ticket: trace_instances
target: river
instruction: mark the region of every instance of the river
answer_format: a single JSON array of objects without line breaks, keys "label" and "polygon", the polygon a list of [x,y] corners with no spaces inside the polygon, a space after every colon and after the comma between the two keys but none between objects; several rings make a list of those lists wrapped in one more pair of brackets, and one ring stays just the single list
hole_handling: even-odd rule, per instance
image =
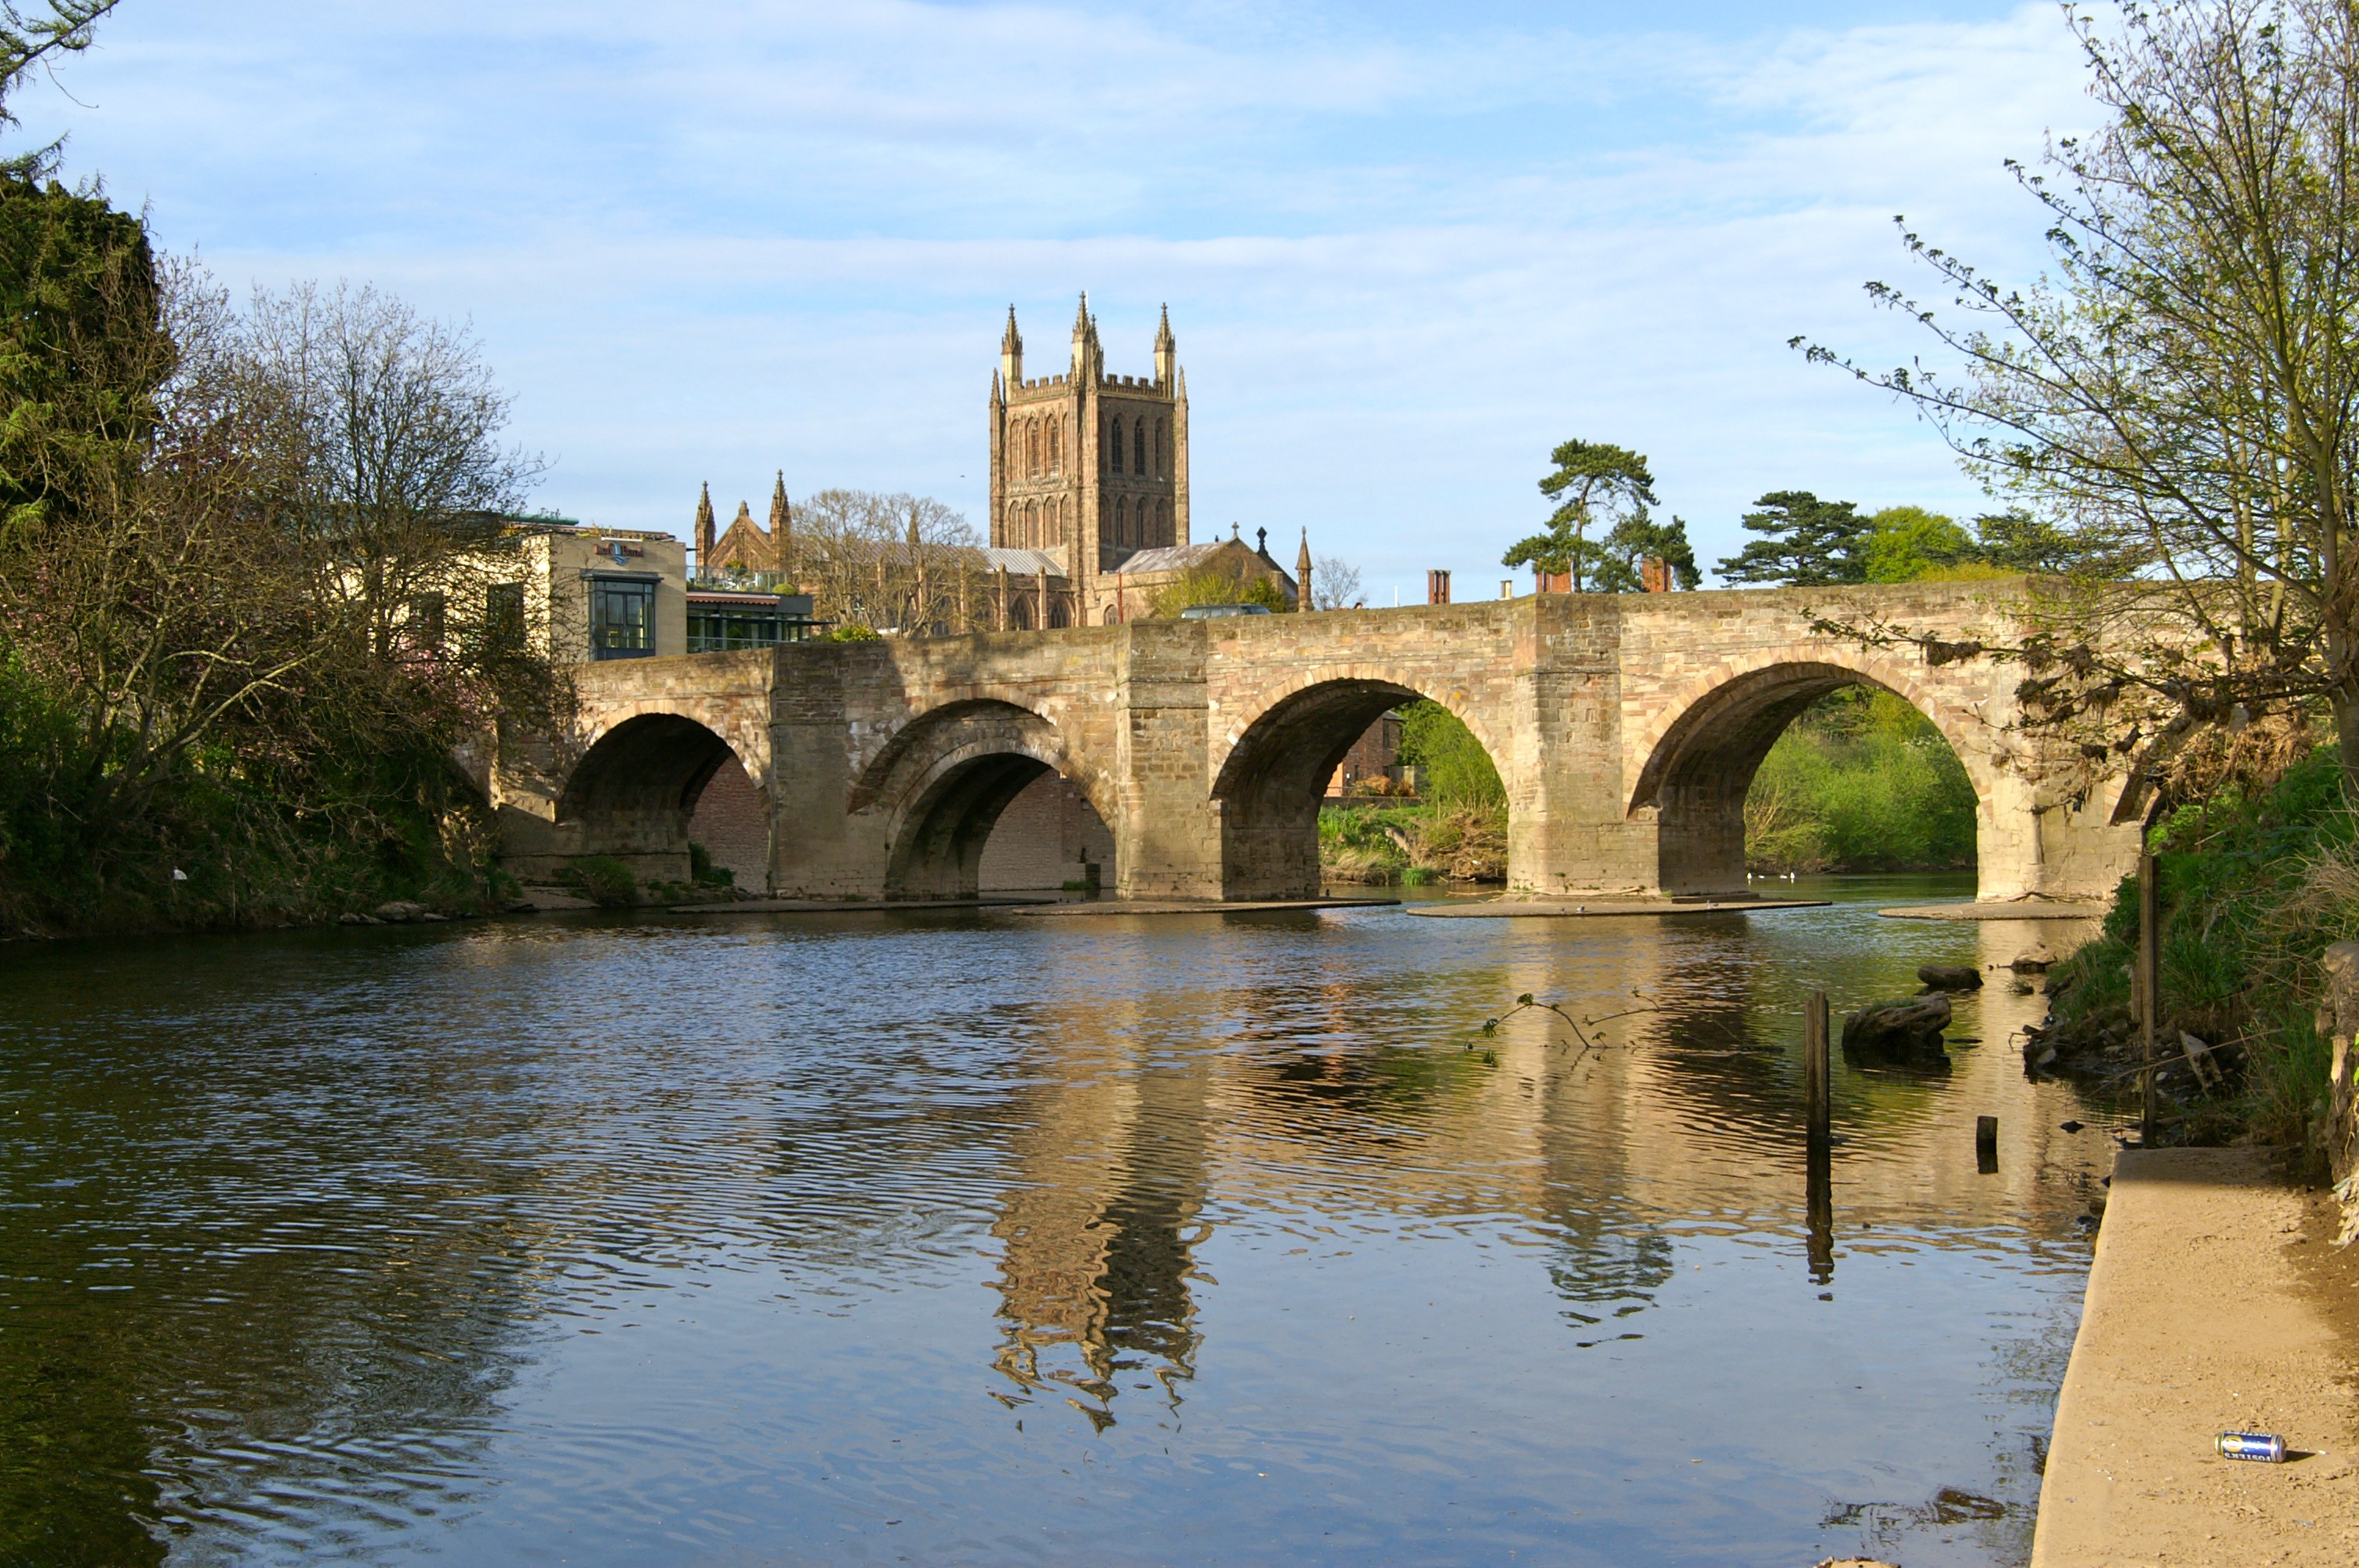
[{"label": "river", "polygon": [[[1859,1551],[1923,1567],[2026,1561],[2039,1465],[2091,1250],[2082,1220],[2120,1119],[2026,1076],[2008,1035],[2039,1011],[2002,975],[1960,1005],[1947,1076],[1836,1068],[1832,1260],[1810,1257],[1799,1108],[1799,999],[1814,984],[1843,1008],[1911,991],[1919,962],[2000,962],[2054,926],[1882,921],[1881,904],[1972,894],[1970,877],[1796,883],[1834,906],[1733,916],[1506,921],[1419,919],[1398,910],[1069,919],[980,913],[583,917],[1,948],[0,1563],[712,1563],[1803,1564]],[[1478,1033],[1525,991],[1562,1003],[1588,1040],[1542,1011]],[[1977,1170],[1975,1116],[2001,1118],[1998,1170]]]}]

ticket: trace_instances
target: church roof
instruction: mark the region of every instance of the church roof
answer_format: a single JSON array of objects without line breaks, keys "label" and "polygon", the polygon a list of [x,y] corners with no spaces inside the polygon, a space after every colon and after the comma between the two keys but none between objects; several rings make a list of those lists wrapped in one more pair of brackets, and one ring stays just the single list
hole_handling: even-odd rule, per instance
[{"label": "church roof", "polygon": [[1036,576],[1044,572],[1052,577],[1063,578],[1066,570],[1054,555],[1041,550],[989,546],[980,550],[986,568],[993,570],[1004,569],[1013,576]]},{"label": "church roof", "polygon": [[1232,541],[1217,541],[1141,550],[1124,560],[1117,569],[1126,574],[1167,572],[1185,572],[1216,554]]}]

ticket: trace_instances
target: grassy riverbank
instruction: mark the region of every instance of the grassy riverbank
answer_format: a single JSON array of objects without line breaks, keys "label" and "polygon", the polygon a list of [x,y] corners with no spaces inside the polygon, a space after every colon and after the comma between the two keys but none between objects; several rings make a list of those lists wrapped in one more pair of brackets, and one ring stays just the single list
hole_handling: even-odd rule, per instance
[{"label": "grassy riverbank", "polygon": [[1417,885],[1440,881],[1503,882],[1506,871],[1507,793],[1494,762],[1465,724],[1438,704],[1421,700],[1403,708],[1399,761],[1417,771],[1422,794],[1413,802],[1375,797],[1321,810],[1319,827],[1321,864],[1326,880],[1342,883]]},{"label": "grassy riverbank", "polygon": [[[2327,945],[2359,937],[2359,821],[2331,746],[2299,762],[2275,787],[2180,808],[2155,831],[2164,924],[2159,957],[2160,1037],[2169,1046],[2165,1138],[2177,1142],[2261,1141],[2318,1148],[2322,1132],[2329,1052],[2313,1022],[2323,983],[2318,959]],[[2124,881],[2100,935],[2051,972],[2052,1028],[2042,1044],[2055,1046],[2059,1069],[2110,1078],[2134,1093],[2138,1048],[2130,1013],[2130,976],[2136,929],[2136,889],[2134,879]],[[2212,1047],[2223,1070],[2217,1085],[2204,1083],[2183,1055],[2182,1033]]]}]

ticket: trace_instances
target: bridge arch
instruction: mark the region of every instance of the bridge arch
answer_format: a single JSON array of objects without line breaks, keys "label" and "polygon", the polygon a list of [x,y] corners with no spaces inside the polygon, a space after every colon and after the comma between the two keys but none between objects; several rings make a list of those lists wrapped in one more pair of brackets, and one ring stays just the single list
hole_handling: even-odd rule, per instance
[{"label": "bridge arch", "polygon": [[1003,698],[973,698],[935,708],[903,725],[858,777],[851,807],[881,814],[886,845],[885,897],[889,900],[977,898],[983,856],[994,827],[1013,801],[1046,774],[1056,773],[1076,784],[1105,823],[1114,822],[1110,787],[1101,774],[1077,762],[1057,725],[1043,714]]},{"label": "bridge arch", "polygon": [[1975,794],[1978,860],[1988,864],[1996,817],[1990,737],[1978,714],[1939,692],[1908,664],[1878,654],[1820,643],[1761,650],[1719,665],[1659,701],[1653,723],[1641,730],[1625,754],[1638,764],[1628,784],[1625,815],[1655,824],[1659,890],[1669,894],[1739,892],[1746,886],[1744,810],[1754,777],[1777,739],[1806,709],[1832,692],[1855,685],[1882,689],[1901,697],[1930,721],[1961,762]]},{"label": "bridge arch", "polygon": [[1230,900],[1316,897],[1321,887],[1317,822],[1326,786],[1352,746],[1386,711],[1419,698],[1435,701],[1466,723],[1507,784],[1511,817],[1517,797],[1492,719],[1453,683],[1412,670],[1352,665],[1310,671],[1256,695],[1251,718],[1229,734],[1211,788],[1222,833],[1222,896]]},{"label": "bridge arch", "polygon": [[698,718],[677,711],[649,708],[615,717],[593,736],[567,775],[555,806],[555,826],[575,855],[619,858],[643,880],[681,882],[689,881],[691,825],[708,785],[723,767],[738,766],[759,791],[763,770],[740,746]]}]

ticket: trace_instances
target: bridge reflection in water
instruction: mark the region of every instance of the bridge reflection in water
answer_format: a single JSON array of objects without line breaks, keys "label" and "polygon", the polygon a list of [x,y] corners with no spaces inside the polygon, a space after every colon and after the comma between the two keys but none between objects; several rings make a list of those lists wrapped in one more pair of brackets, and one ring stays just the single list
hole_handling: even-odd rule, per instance
[{"label": "bridge reflection in water", "polygon": [[[13,1266],[0,1283],[0,1548],[26,1560],[154,1561],[293,1555],[323,1541],[364,1560],[479,1559],[535,1539],[598,1563],[786,1550],[829,1561],[882,1549],[922,1561],[1456,1560],[1509,1552],[1598,1562],[1815,1561],[1873,1537],[1905,1562],[2003,1561],[2021,1541],[2087,1249],[2073,1228],[2104,1152],[2101,1113],[2022,1073],[2005,1039],[2038,1004],[1997,987],[1962,1002],[1953,1074],[1921,1077],[1838,1063],[1831,1186],[1803,1160],[1797,1035],[1805,986],[1849,1001],[1907,988],[1917,963],[2009,957],[2027,930],[1876,922],[1864,907],[1943,888],[1925,882],[1861,889],[1862,903],[1751,918],[1438,923],[1386,912],[1042,922],[954,914],[388,928],[26,953],[0,976],[0,1093],[16,1110],[0,1218]],[[1520,991],[1565,1000],[1589,1043],[1542,1013],[1476,1033]],[[1975,1170],[1976,1115],[2002,1118],[1999,1172]]]}]

